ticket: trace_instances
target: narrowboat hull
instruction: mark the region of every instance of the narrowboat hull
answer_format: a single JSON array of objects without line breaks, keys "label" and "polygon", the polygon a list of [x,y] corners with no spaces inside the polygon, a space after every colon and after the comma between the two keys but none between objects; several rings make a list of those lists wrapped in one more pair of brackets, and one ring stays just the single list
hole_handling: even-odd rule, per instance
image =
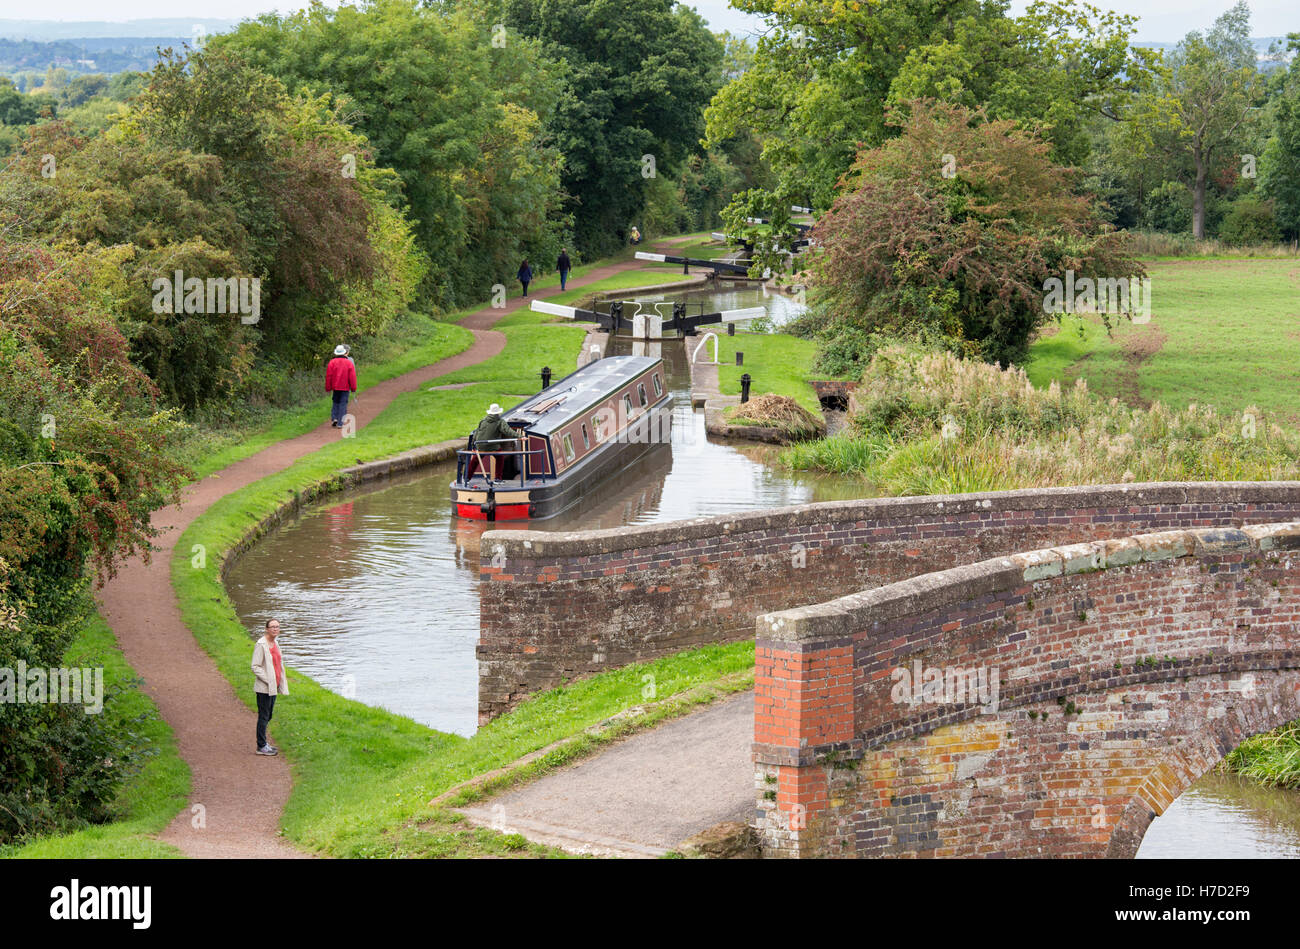
[{"label": "narrowboat hull", "polygon": [[560,474],[543,480],[527,479],[521,485],[518,479],[499,481],[490,486],[452,482],[449,488],[453,512],[460,517],[473,520],[499,521],[544,520],[567,511],[671,438],[672,412],[672,396],[666,393],[664,397],[614,438],[601,445],[578,463]]}]

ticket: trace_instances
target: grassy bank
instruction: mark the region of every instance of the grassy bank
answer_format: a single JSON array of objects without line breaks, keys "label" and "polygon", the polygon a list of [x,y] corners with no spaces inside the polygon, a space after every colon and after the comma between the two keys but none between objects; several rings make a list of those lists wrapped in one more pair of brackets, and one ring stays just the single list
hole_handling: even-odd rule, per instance
[{"label": "grassy bank", "polygon": [[1134,481],[1276,480],[1300,477],[1300,435],[1252,408],[1247,418],[1193,405],[1176,412],[1157,403],[1149,409],[1133,409],[1116,399],[1096,398],[1081,380],[1075,386],[1035,389],[1023,371],[956,359],[950,355],[895,347],[877,353],[855,394],[860,410],[845,433],[822,441],[792,447],[781,455],[787,465],[860,476],[886,494],[915,495]]},{"label": "grassy bank", "polygon": [[135,858],[179,857],[179,851],[150,837],[163,829],[184,805],[190,792],[190,771],[177,752],[172,730],[161,718],[154,703],[138,687],[139,681],[117,646],[111,630],[102,619],[94,615],[65,655],[65,665],[80,667],[103,666],[106,694],[118,693],[104,711],[131,725],[132,746],[125,750],[135,761],[114,805],[114,822],[92,826],[69,834],[39,838],[23,844],[0,849],[0,856],[32,859]]},{"label": "grassy bank", "polygon": [[[320,394],[296,406],[284,408],[263,407],[238,427],[225,426],[213,428],[200,425],[178,450],[178,457],[202,478],[278,442],[304,434],[329,419],[330,399],[323,391],[323,374],[311,374],[312,391]],[[381,382],[464,351],[474,342],[469,330],[422,315],[410,314],[397,321],[381,338],[357,346],[353,353],[358,369],[358,397],[363,398],[367,389]]]},{"label": "grassy bank", "polygon": [[[790,397],[814,414],[820,413],[820,403],[808,380],[826,377],[811,370],[818,349],[815,341],[782,334],[768,334],[738,331],[734,337],[719,333],[719,389],[724,394],[740,395],[740,376],[747,372],[751,377],[751,395],[772,394]],[[739,351],[744,353],[744,365],[735,366],[735,354]],[[701,357],[706,357],[712,347],[710,343]]]}]

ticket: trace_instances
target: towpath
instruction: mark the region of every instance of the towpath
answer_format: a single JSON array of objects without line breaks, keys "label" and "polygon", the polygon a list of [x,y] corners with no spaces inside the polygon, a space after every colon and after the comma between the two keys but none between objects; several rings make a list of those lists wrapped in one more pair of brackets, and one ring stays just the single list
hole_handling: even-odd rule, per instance
[{"label": "towpath", "polygon": [[[186,488],[178,506],[156,510],[151,523],[163,532],[147,565],[138,556],[125,564],[97,595],[100,613],[110,625],[125,656],[175,734],[180,754],[192,772],[191,800],[159,837],[192,857],[221,858],[306,857],[279,835],[280,818],[291,789],[290,762],[284,757],[258,757],[252,749],[255,718],[184,624],[170,580],[171,553],[179,535],[217,500],[282,469],[340,437],[327,421],[304,435],[281,441]],[[473,332],[474,344],[462,353],[369,387],[351,409],[359,429],[369,423],[400,394],[417,389],[437,377],[484,361],[503,351],[506,336],[491,329],[498,320],[529,302],[514,298],[503,308],[485,307],[465,317],[460,324]],[[581,287],[645,265],[634,260],[600,267],[570,281],[570,287]],[[555,288],[533,293],[533,299],[559,294]]]},{"label": "towpath", "polygon": [[685,839],[722,821],[748,821],[755,808],[755,772],[750,752],[753,735],[753,692],[749,692],[716,702],[701,710],[624,739],[604,752],[462,811],[473,823],[519,833],[531,840],[572,852],[607,857],[656,857],[674,849]]}]

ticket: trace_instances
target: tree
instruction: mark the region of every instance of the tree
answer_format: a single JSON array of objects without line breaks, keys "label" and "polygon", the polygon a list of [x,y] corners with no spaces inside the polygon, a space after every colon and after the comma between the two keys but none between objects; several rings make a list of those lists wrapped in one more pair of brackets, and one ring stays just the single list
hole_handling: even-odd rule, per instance
[{"label": "tree", "polygon": [[1020,18],[967,16],[955,25],[953,36],[911,51],[891,84],[888,104],[892,105],[927,96],[982,109],[992,118],[1014,119],[1021,128],[1033,130],[1052,145],[1052,159],[1065,164],[1081,164],[1091,151],[1086,125],[1093,116],[1116,122],[1123,117],[1135,94],[1149,78],[1155,52],[1129,45],[1137,18],[1100,10],[1087,4],[1034,0]]},{"label": "tree", "polygon": [[[477,299],[514,270],[492,272],[478,253],[480,241],[488,246],[487,262],[514,258],[529,247],[557,240],[552,212],[559,204],[557,157],[543,139],[540,123],[505,108],[510,99],[533,113],[552,107],[556,80],[523,43],[493,49],[487,29],[461,13],[440,14],[418,7],[414,0],[377,0],[362,7],[343,6],[334,12],[318,4],[287,17],[266,15],[210,42],[209,49],[228,49],[281,80],[291,90],[325,97],[354,122],[373,148],[375,163],[396,170],[419,244],[431,264],[423,291],[428,300],[449,306]],[[532,204],[525,209],[515,202],[525,197]],[[533,137],[521,145],[521,129]],[[501,213],[510,206],[517,214]]]},{"label": "tree", "polygon": [[[98,299],[93,261],[12,238],[12,221],[0,236],[0,400],[6,408],[0,423],[0,668],[13,669],[20,661],[37,668],[64,665],[64,654],[89,610],[87,587],[90,577],[110,575],[123,559],[137,552],[147,555],[155,532],[149,520],[153,509],[176,498],[185,472],[165,450],[181,428],[173,411],[159,411],[152,382],[128,359],[127,342]],[[0,718],[0,842],[105,819],[129,764],[119,752],[122,742],[109,716],[87,715],[79,708],[58,702],[5,706]]]},{"label": "tree", "polygon": [[[549,55],[563,63],[565,86],[549,126],[564,160],[562,181],[567,210],[573,214],[576,240],[588,255],[607,253],[624,244],[628,230],[645,208],[650,178],[674,177],[688,156],[699,151],[698,142],[704,130],[700,113],[720,85],[724,47],[694,11],[671,0],[501,0],[500,17],[508,31],[539,40]],[[489,3],[482,15],[490,19],[494,11]]]},{"label": "tree", "polygon": [[1247,139],[1253,111],[1260,105],[1264,84],[1255,67],[1255,52],[1249,36],[1249,8],[1241,1],[1216,20],[1208,35],[1190,31],[1169,56],[1161,75],[1140,99],[1128,124],[1129,142],[1138,155],[1163,154],[1168,162],[1166,179],[1183,181],[1192,194],[1192,233],[1197,240],[1206,236],[1206,191],[1217,162],[1236,157],[1241,142]]},{"label": "tree", "polygon": [[[1300,238],[1300,55],[1292,60],[1281,88],[1272,103],[1272,132],[1260,161],[1260,189],[1273,202],[1278,226],[1286,237],[1293,240]],[[1300,33],[1291,33],[1288,38],[1288,47],[1292,51],[1300,54]]]},{"label": "tree", "polygon": [[[759,40],[751,68],[721,89],[706,112],[707,142],[711,145],[748,129],[758,136],[775,181],[737,196],[726,216],[728,228],[756,240],[755,271],[783,266],[784,258],[777,250],[798,236],[788,220],[790,204],[826,209],[835,198],[840,179],[861,147],[874,148],[894,133],[885,120],[886,108],[924,95],[954,101],[1047,135],[1058,159],[1077,162],[1087,150],[1082,128],[1090,114],[1119,114],[1150,56],[1127,45],[1133,19],[1071,2],[1033,4],[1025,17],[1009,18],[1005,0],[959,0],[938,4],[923,0],[848,0],[834,3],[775,0],[735,0],[737,8],[770,18],[772,29]],[[744,227],[749,217],[771,220],[769,228]]]},{"label": "tree", "polygon": [[[861,153],[845,179],[843,192],[813,230],[822,250],[814,262],[817,291],[811,316],[803,320],[825,343],[824,366],[840,372],[869,360],[874,341],[907,337],[947,346],[1005,365],[1023,360],[1032,334],[1049,316],[1045,306],[1045,280],[1073,271],[1076,277],[1125,279],[1142,273],[1142,267],[1124,252],[1120,235],[1103,225],[1089,199],[1075,192],[1077,173],[1050,160],[1050,146],[1008,120],[992,121],[961,106],[919,100],[889,115],[902,125],[900,136]],[[943,153],[963,156],[955,165],[943,162]]]}]

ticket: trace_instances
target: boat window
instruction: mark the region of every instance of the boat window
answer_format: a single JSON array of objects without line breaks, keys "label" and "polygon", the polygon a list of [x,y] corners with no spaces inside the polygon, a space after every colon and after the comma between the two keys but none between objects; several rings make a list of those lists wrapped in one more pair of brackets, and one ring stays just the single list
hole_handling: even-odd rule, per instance
[{"label": "boat window", "polygon": [[659,375],[656,373],[653,377],[653,383],[657,398],[658,397],[662,396],[663,392],[662,386]]},{"label": "boat window", "polygon": [[641,407],[644,407],[649,404],[646,391],[644,384],[638,384],[638,393]]},{"label": "boat window", "polygon": [[575,457],[575,452],[570,434],[565,433],[562,437],[565,458],[568,462],[572,462]]},{"label": "boat window", "polygon": [[581,428],[584,444],[584,450],[588,450],[590,447],[590,440],[588,434],[587,426],[584,423]]},{"label": "boat window", "polygon": [[628,394],[624,394],[623,399],[626,415],[629,420],[634,414],[631,396]]}]

